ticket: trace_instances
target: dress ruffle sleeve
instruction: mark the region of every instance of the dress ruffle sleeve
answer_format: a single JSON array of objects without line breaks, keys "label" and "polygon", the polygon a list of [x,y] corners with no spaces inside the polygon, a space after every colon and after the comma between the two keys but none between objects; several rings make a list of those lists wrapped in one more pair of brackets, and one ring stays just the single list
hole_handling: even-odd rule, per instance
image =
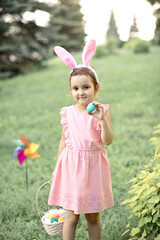
[{"label": "dress ruffle sleeve", "polygon": [[71,146],[72,146],[71,137],[69,129],[69,126],[67,116],[67,108],[61,108],[60,110],[60,114],[61,118],[60,123],[62,124],[65,137],[65,141],[68,147]]},{"label": "dress ruffle sleeve", "polygon": [[[102,104],[103,108],[104,108],[104,112],[106,112],[109,108],[109,104]],[[97,128],[95,129],[100,130],[101,130],[101,126],[98,120]]]},{"label": "dress ruffle sleeve", "polygon": [[65,108],[61,108],[60,110],[60,114],[61,118],[60,122],[63,126],[63,124],[67,124],[67,113]]}]

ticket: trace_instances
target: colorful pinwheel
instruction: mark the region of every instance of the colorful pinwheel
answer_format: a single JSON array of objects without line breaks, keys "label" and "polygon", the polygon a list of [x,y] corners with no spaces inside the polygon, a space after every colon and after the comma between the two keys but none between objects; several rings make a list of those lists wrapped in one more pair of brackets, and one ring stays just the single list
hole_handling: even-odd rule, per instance
[{"label": "colorful pinwheel", "polygon": [[[16,147],[12,154],[12,156],[11,158],[13,159],[17,157],[17,158],[19,162],[21,166],[25,160],[27,160],[27,157],[31,159],[40,157],[40,156],[37,151],[39,145],[34,143],[30,143],[22,134],[20,140],[13,140],[13,141],[16,145]],[[27,161],[26,162],[26,185],[28,189],[28,172]]]}]

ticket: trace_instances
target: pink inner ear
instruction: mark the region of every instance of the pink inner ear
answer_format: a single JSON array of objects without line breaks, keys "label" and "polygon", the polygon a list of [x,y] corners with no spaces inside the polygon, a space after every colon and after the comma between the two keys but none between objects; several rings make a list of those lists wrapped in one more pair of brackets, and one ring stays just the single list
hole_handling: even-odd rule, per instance
[{"label": "pink inner ear", "polygon": [[95,52],[96,48],[96,41],[92,39],[93,40],[91,40],[88,42],[86,44],[83,50],[82,57],[83,64],[86,66],[88,66],[90,61],[91,61],[92,58]]},{"label": "pink inner ear", "polygon": [[74,58],[73,57],[68,51],[61,47],[58,46],[54,48],[55,53],[56,53],[61,60],[68,66],[72,68],[74,68],[78,65],[77,64]]}]

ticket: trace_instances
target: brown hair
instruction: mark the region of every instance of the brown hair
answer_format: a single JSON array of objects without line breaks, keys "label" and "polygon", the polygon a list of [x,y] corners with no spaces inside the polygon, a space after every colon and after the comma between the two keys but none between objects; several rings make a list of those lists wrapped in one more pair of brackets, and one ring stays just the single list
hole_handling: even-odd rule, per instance
[{"label": "brown hair", "polygon": [[96,92],[98,92],[100,88],[100,84],[98,83],[97,83],[94,73],[89,69],[85,67],[81,67],[79,68],[74,68],[70,75],[69,81],[70,85],[71,88],[71,78],[74,76],[82,75],[89,76],[91,79],[94,85],[94,88]]}]

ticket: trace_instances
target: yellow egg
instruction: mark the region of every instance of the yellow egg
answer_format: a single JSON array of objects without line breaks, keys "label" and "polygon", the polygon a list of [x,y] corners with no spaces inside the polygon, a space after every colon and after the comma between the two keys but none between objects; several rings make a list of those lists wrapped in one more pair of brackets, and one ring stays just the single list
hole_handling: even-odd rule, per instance
[{"label": "yellow egg", "polygon": [[56,214],[52,212],[50,212],[48,218],[51,219],[52,217],[56,217]]},{"label": "yellow egg", "polygon": [[59,216],[58,222],[61,222],[65,220],[65,219],[62,215],[60,218]]}]

